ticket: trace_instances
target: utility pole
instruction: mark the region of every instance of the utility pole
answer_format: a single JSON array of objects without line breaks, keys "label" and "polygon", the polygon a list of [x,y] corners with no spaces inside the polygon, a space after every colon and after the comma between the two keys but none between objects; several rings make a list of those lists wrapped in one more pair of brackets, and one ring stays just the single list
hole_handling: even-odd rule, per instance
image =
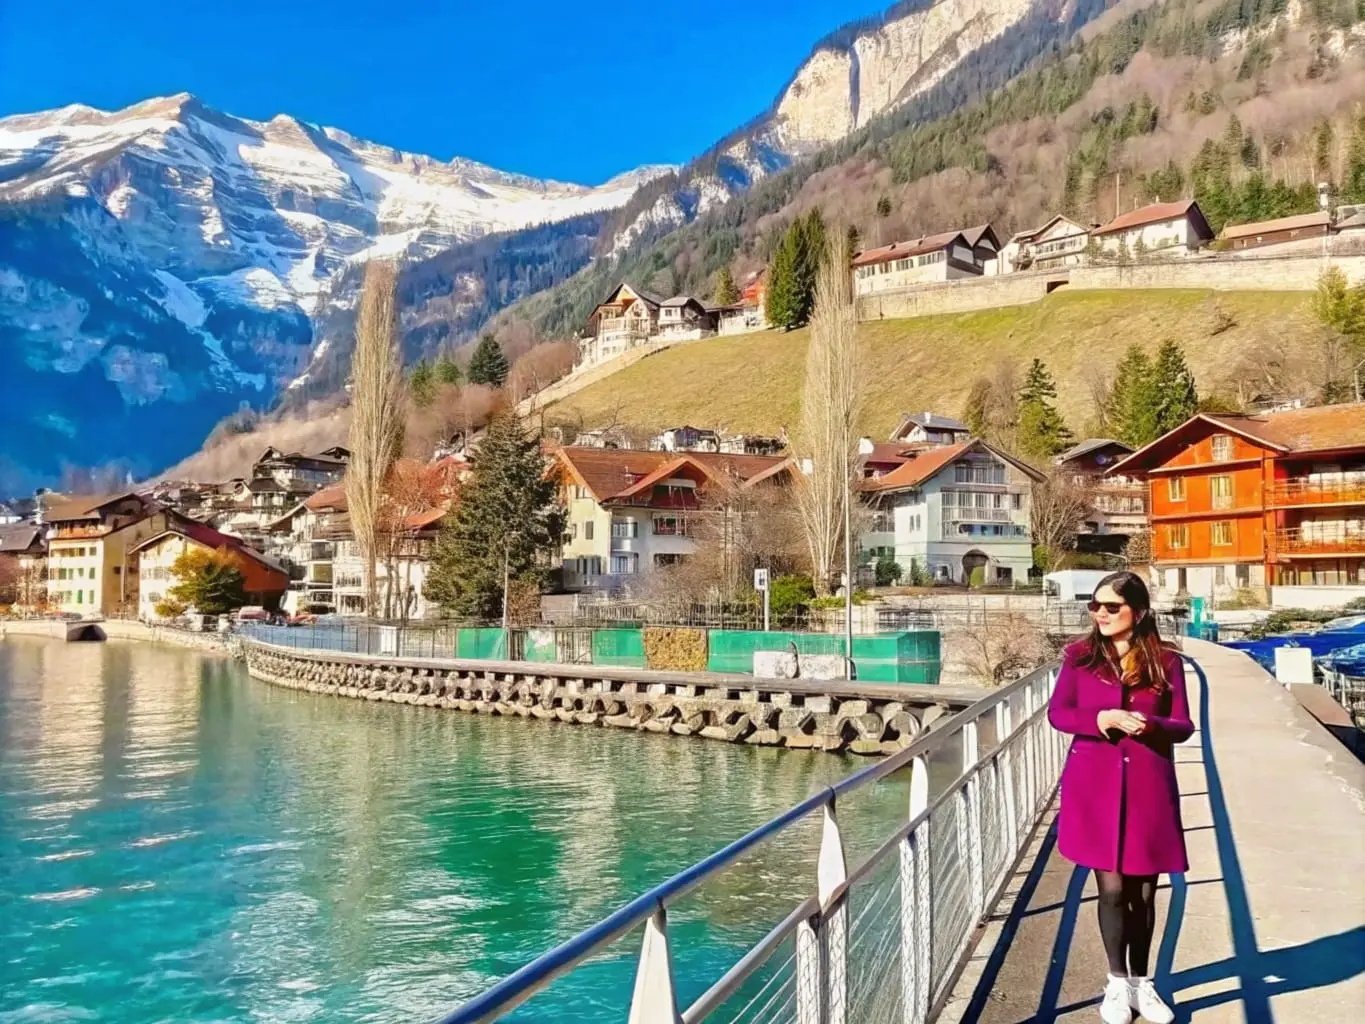
[{"label": "utility pole", "polygon": [[853,571],[853,554],[852,517],[851,507],[852,493],[847,465],[845,467],[843,487],[844,491],[845,567],[845,640],[846,678],[852,680],[857,677],[853,659],[853,590],[854,586]]},{"label": "utility pole", "polygon": [[1121,198],[1121,171],[1115,171],[1115,211],[1114,216],[1116,220],[1120,214]]}]

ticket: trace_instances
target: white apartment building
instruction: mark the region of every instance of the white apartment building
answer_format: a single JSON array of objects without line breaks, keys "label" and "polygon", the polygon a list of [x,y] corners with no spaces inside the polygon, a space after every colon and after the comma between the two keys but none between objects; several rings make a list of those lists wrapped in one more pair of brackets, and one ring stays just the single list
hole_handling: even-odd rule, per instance
[{"label": "white apartment building", "polygon": [[892,244],[860,252],[852,260],[855,295],[861,296],[926,284],[984,276],[986,263],[962,231],[953,231]]},{"label": "white apartment building", "polygon": [[1041,476],[1036,470],[977,439],[911,453],[901,465],[880,477],[863,480],[863,498],[874,510],[873,523],[860,539],[862,550],[875,559],[890,553],[908,580],[915,564],[931,579],[969,584],[978,568],[983,583],[1005,586],[1026,581],[1033,563],[1030,527],[1031,487]]}]

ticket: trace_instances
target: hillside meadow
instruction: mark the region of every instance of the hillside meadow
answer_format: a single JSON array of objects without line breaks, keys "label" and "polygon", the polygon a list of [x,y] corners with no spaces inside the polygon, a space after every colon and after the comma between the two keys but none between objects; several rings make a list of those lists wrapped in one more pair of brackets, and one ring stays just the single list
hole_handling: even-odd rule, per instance
[{"label": "hillside meadow", "polygon": [[[1129,343],[1139,342],[1153,352],[1167,338],[1181,343],[1202,395],[1217,394],[1233,402],[1251,396],[1260,382],[1296,373],[1310,374],[1322,347],[1322,331],[1313,318],[1311,292],[1215,292],[1198,290],[1060,292],[1031,305],[860,324],[859,332],[862,390],[861,432],[878,438],[888,435],[904,413],[928,411],[958,416],[973,382],[1013,362],[1021,373],[1034,356],[1044,359],[1059,384],[1058,405],[1075,433],[1083,434],[1095,419],[1094,381],[1109,377]],[[765,332],[685,344],[659,352],[556,403],[546,411],[546,422],[589,428],[612,424],[652,430],[686,423],[738,432],[778,433],[797,424],[809,331]]]}]

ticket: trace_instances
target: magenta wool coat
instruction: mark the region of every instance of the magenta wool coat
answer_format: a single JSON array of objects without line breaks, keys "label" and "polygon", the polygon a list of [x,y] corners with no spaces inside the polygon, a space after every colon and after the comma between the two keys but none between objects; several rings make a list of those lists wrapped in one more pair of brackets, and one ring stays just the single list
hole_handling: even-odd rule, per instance
[{"label": "magenta wool coat", "polygon": [[[1121,686],[1106,667],[1094,671],[1076,665],[1082,645],[1068,647],[1049,707],[1049,720],[1055,729],[1074,736],[1061,777],[1058,846],[1064,857],[1083,867],[1135,875],[1149,875],[1187,871],[1188,866],[1172,747],[1193,734],[1182,661],[1173,651],[1166,658],[1167,688],[1160,693]],[[1152,726],[1137,738],[1115,730],[1102,735],[1095,720],[1102,709],[1121,709],[1143,713]]]}]

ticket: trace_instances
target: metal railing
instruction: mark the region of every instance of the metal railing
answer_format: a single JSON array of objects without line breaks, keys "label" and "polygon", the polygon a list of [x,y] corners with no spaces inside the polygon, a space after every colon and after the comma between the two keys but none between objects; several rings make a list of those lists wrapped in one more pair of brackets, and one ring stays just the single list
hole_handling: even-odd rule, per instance
[{"label": "metal railing", "polygon": [[1274,486],[1272,502],[1277,506],[1292,505],[1353,503],[1365,503],[1365,481],[1342,480],[1338,481],[1315,481],[1307,479],[1291,479]]},{"label": "metal railing", "polygon": [[1276,550],[1286,553],[1334,555],[1332,554],[1365,555],[1365,534],[1359,534],[1316,532],[1306,532],[1298,530],[1285,530],[1277,533],[1275,540]]},{"label": "metal railing", "polygon": [[[940,1008],[969,953],[974,931],[998,900],[1055,790],[1068,738],[1052,730],[1045,716],[1056,674],[1050,666],[1001,688],[903,750],[828,787],[623,906],[593,926],[536,959],[443,1018],[442,1024],[495,1021],[644,925],[628,1022],[783,1021],[798,1024],[923,1024]],[[674,983],[670,910],[688,893],[730,868],[761,844],[818,813],[822,820],[817,866],[806,896],[790,906],[764,908],[771,928],[683,1010]],[[836,808],[845,797],[907,768],[910,772],[909,801],[903,821],[850,871]],[[929,764],[934,755],[956,757],[960,748],[961,770],[954,782],[931,795]]]}]

